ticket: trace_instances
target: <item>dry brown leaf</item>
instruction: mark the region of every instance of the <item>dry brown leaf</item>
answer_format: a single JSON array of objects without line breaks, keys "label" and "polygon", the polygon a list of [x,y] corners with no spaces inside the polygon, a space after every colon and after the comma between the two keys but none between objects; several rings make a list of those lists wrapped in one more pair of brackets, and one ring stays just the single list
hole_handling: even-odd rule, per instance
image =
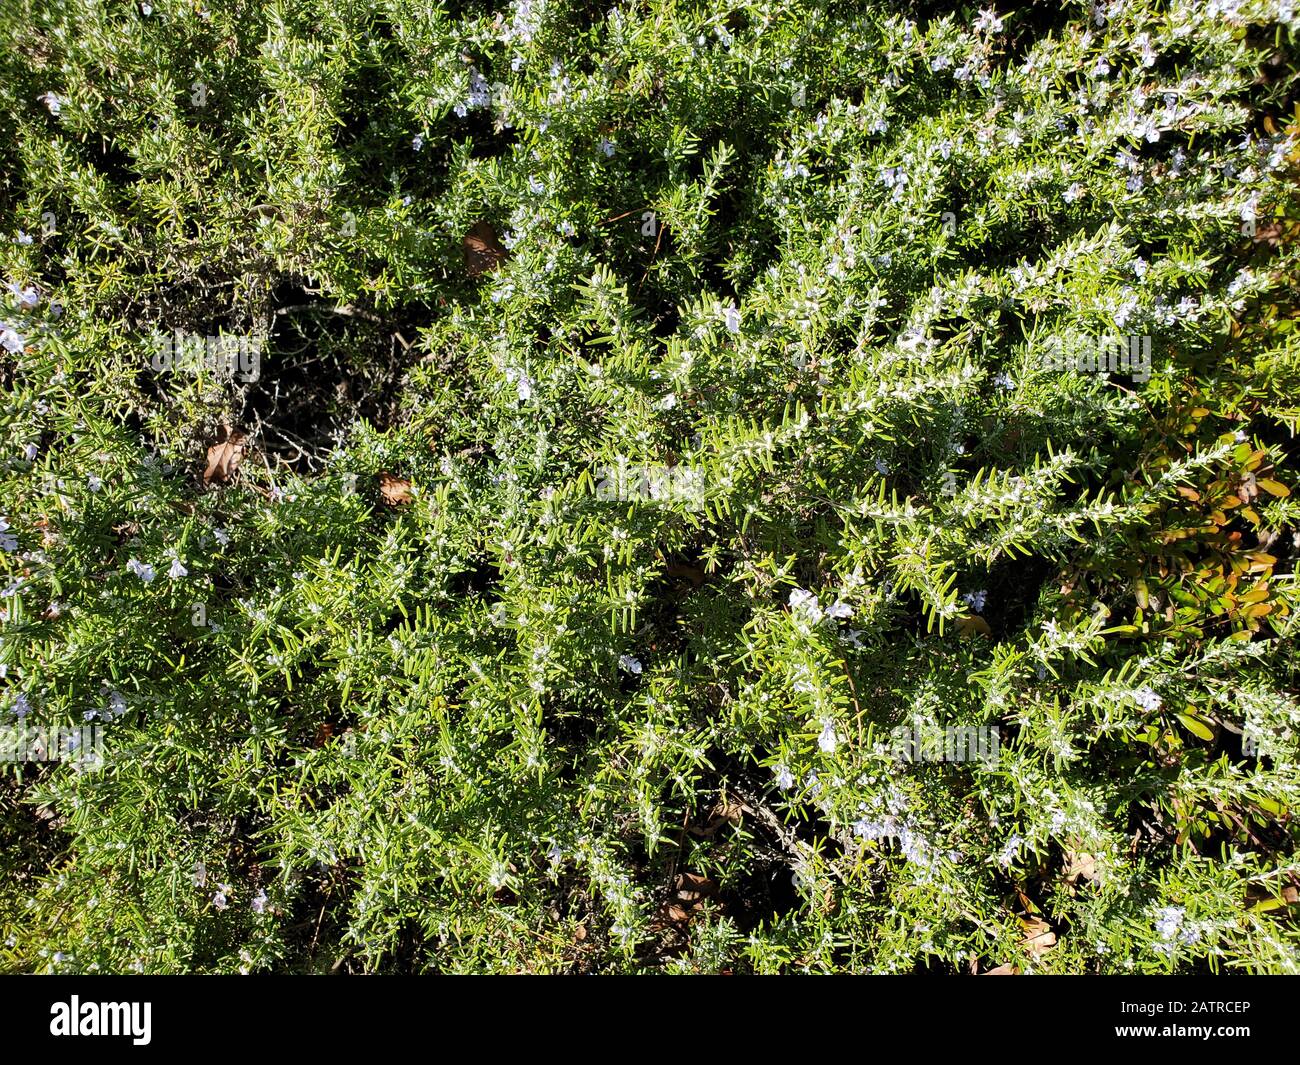
[{"label": "dry brown leaf", "polygon": [[494,270],[507,258],[507,251],[499,241],[491,224],[482,221],[475,224],[463,238],[463,249],[467,272],[472,278]]},{"label": "dry brown leaf", "polygon": [[1252,503],[1259,493],[1256,477],[1250,471],[1240,475],[1240,483],[1236,491],[1237,498],[1244,504]]},{"label": "dry brown leaf", "polygon": [[1064,878],[1068,884],[1076,884],[1081,880],[1093,880],[1096,875],[1096,858],[1088,853],[1081,853],[1067,852],[1066,857],[1066,863]]},{"label": "dry brown leaf", "polygon": [[675,898],[682,902],[696,904],[715,893],[716,889],[715,883],[707,877],[697,874],[686,872],[677,876]]},{"label": "dry brown leaf", "polygon": [[403,478],[399,478],[385,471],[379,474],[380,490],[381,497],[385,503],[391,506],[396,506],[410,503],[413,499],[411,482]]},{"label": "dry brown leaf", "polygon": [[247,434],[241,430],[231,428],[223,425],[219,431],[217,441],[208,448],[207,456],[208,464],[203,476],[204,483],[224,484],[229,482],[244,459],[247,451]]},{"label": "dry brown leaf", "polygon": [[1273,247],[1277,247],[1281,240],[1283,229],[1278,223],[1271,223],[1257,228],[1253,236],[1253,241],[1258,244],[1266,243]]},{"label": "dry brown leaf", "polygon": [[717,884],[707,877],[695,873],[685,872],[675,877],[673,894],[661,907],[658,915],[661,921],[674,925],[680,926],[689,922],[692,916],[703,908],[705,901],[717,892]]},{"label": "dry brown leaf", "polygon": [[1040,954],[1055,946],[1057,941],[1056,936],[1047,922],[1038,917],[1020,917],[1025,933],[1025,937],[1021,942],[1034,954]]},{"label": "dry brown leaf", "polygon": [[734,826],[740,824],[744,813],[753,812],[742,803],[730,801],[724,794],[711,811],[708,822],[703,826],[689,826],[688,830],[692,835],[702,838],[712,838],[726,825]]},{"label": "dry brown leaf", "polygon": [[997,976],[1010,975],[1020,975],[1019,969],[1010,964],[1004,964],[988,970],[982,974],[986,976],[997,975]]}]

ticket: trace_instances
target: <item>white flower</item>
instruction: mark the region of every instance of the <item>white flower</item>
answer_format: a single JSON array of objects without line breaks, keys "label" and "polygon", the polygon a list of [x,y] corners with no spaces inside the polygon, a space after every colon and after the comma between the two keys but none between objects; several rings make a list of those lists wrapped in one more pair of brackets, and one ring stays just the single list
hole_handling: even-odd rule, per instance
[{"label": "white flower", "polygon": [[13,552],[17,550],[18,542],[15,535],[8,531],[10,526],[6,518],[0,517],[0,548],[7,552]]},{"label": "white flower", "polygon": [[833,723],[828,719],[823,721],[823,727],[818,739],[818,743],[821,750],[826,753],[833,753],[836,749],[839,742],[839,738],[835,732]]},{"label": "white flower", "polygon": [[40,298],[39,290],[33,286],[23,286],[16,282],[11,282],[8,286],[20,310],[30,310],[38,306]]},{"label": "white flower", "polygon": [[795,781],[789,769],[783,765],[779,765],[774,769],[776,783],[777,787],[783,791],[790,790],[794,785]]},{"label": "white flower", "polygon": [[153,567],[143,563],[132,557],[128,562],[127,569],[138,576],[142,580],[146,583],[152,582],[156,574]]},{"label": "white flower", "polygon": [[977,32],[997,33],[1003,28],[1003,21],[992,9],[981,9],[979,15],[972,28]]},{"label": "white flower", "polygon": [[1162,698],[1148,686],[1145,686],[1132,693],[1135,701],[1144,709],[1151,711],[1155,711],[1160,709],[1162,705]]},{"label": "white flower", "polygon": [[842,600],[838,600],[825,610],[825,615],[830,618],[840,620],[851,618],[853,615],[853,608]]},{"label": "white flower", "polygon": [[205,865],[200,861],[194,863],[193,872],[193,883],[196,888],[200,888],[205,886],[207,881],[207,870]]},{"label": "white flower", "polygon": [[265,913],[269,901],[268,897],[263,889],[259,889],[257,895],[251,900],[250,905],[254,913],[261,914]]},{"label": "white flower", "polygon": [[47,91],[36,98],[40,101],[45,104],[51,115],[57,118],[60,114],[62,101],[55,93]]},{"label": "white flower", "polygon": [[188,571],[179,558],[175,558],[172,563],[168,571],[168,577],[173,580],[178,579],[187,575]]},{"label": "white flower", "polygon": [[816,595],[809,591],[799,588],[795,588],[790,592],[788,602],[792,611],[802,615],[809,621],[814,624],[822,620],[823,612],[817,600]]},{"label": "white flower", "polygon": [[629,674],[636,675],[640,675],[643,671],[643,664],[636,658],[630,655],[624,654],[619,657],[619,667]]},{"label": "white flower", "polygon": [[615,152],[615,144],[612,140],[602,137],[597,146],[606,157],[612,157]]},{"label": "white flower", "polygon": [[87,488],[92,493],[96,493],[101,490],[103,483],[102,479],[98,475],[90,474],[87,479]]},{"label": "white flower", "polygon": [[1149,34],[1145,33],[1141,33],[1135,39],[1135,43],[1139,44],[1141,57],[1142,66],[1148,68],[1154,65],[1156,61],[1156,53],[1152,45]]},{"label": "white flower", "polygon": [[1077,182],[1073,182],[1067,188],[1062,195],[1065,203],[1072,203],[1079,199],[1083,192],[1083,188],[1081,184]]},{"label": "white flower", "polygon": [[971,606],[975,613],[982,613],[985,605],[987,592],[983,589],[966,593],[962,597],[965,602]]},{"label": "white flower", "polygon": [[556,226],[557,230],[563,237],[572,238],[576,233],[576,229],[570,221],[566,220]]},{"label": "white flower", "polygon": [[215,529],[213,534],[215,539],[220,545],[224,546],[228,544],[230,540],[229,534],[222,528]]},{"label": "white flower", "polygon": [[218,889],[212,899],[213,906],[219,911],[224,911],[228,905],[228,899],[227,894],[230,890],[229,885],[223,884],[218,884]]},{"label": "white flower", "polygon": [[28,443],[24,448],[24,457],[26,461],[33,462],[36,460],[38,453],[37,445]]},{"label": "white flower", "polygon": [[533,381],[523,371],[516,368],[509,368],[504,372],[508,383],[516,384],[519,402],[527,402],[533,396]]},{"label": "white flower", "polygon": [[1007,842],[997,858],[998,864],[1004,868],[1008,868],[1018,853],[1024,842],[1023,838],[1018,835],[1013,835]]},{"label": "white flower", "polygon": [[733,304],[724,309],[724,325],[728,332],[735,334],[740,333],[741,319],[740,311]]},{"label": "white flower", "polygon": [[12,354],[18,354],[22,352],[26,344],[25,338],[7,325],[0,325],[0,346]]},{"label": "white flower", "polygon": [[424,138],[422,134],[418,134],[411,140],[412,148],[417,152],[421,151],[424,145]]},{"label": "white flower", "polygon": [[1185,911],[1183,907],[1170,906],[1157,909],[1155,926],[1156,930],[1164,940],[1169,941],[1175,938],[1183,923],[1185,916]]}]

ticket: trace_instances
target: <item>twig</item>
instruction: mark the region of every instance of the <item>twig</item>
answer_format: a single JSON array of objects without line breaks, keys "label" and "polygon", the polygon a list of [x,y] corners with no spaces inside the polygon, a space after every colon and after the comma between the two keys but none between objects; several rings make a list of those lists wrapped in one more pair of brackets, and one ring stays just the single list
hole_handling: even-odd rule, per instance
[{"label": "twig", "polygon": [[630,216],[636,213],[641,208],[635,208],[622,214],[608,218],[596,224],[598,225],[602,225],[614,222]]},{"label": "twig", "polygon": [[300,304],[280,308],[275,311],[275,315],[279,316],[301,311],[324,311],[344,316],[360,318],[374,323],[385,324],[387,320],[371,312],[358,308],[350,304],[341,306],[328,306],[321,304]]}]

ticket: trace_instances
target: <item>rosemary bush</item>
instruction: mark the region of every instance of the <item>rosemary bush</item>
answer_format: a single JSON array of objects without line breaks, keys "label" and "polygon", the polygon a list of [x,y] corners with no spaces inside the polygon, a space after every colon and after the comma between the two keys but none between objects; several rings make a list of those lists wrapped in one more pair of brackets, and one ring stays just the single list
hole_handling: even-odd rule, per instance
[{"label": "rosemary bush", "polygon": [[956,11],[945,5],[830,2],[633,3],[274,0],[3,0],[0,150],[3,620],[1,722],[7,729],[97,727],[103,744],[58,760],[0,763],[0,965],[16,971],[1075,972],[1297,971],[1297,513],[1286,462],[1299,412],[1296,6],[1288,2],[1052,2]]}]

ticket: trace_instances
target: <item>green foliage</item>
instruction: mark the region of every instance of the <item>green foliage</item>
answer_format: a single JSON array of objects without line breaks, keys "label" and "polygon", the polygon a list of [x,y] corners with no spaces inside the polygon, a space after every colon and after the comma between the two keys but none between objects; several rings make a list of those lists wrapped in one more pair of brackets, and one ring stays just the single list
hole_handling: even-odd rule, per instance
[{"label": "green foliage", "polygon": [[[755,971],[1297,972],[1297,513],[1287,461],[1297,417],[1297,17],[1290,3],[1028,3],[1000,12],[838,2],[631,3],[608,10],[567,0],[518,0],[504,9],[416,0],[6,2],[0,68],[0,267],[12,284],[0,304],[0,507],[4,569],[1,724],[103,725],[100,763],[0,763],[0,966],[17,971]],[[261,359],[249,374],[153,365],[157,335],[242,338]],[[995,758],[900,760],[896,729],[997,731]],[[1148,373],[1058,368],[1052,354],[1111,335],[1150,338]],[[495,269],[467,269],[463,239],[486,223],[500,240]],[[228,476],[211,462],[236,427],[249,435]]]}]

